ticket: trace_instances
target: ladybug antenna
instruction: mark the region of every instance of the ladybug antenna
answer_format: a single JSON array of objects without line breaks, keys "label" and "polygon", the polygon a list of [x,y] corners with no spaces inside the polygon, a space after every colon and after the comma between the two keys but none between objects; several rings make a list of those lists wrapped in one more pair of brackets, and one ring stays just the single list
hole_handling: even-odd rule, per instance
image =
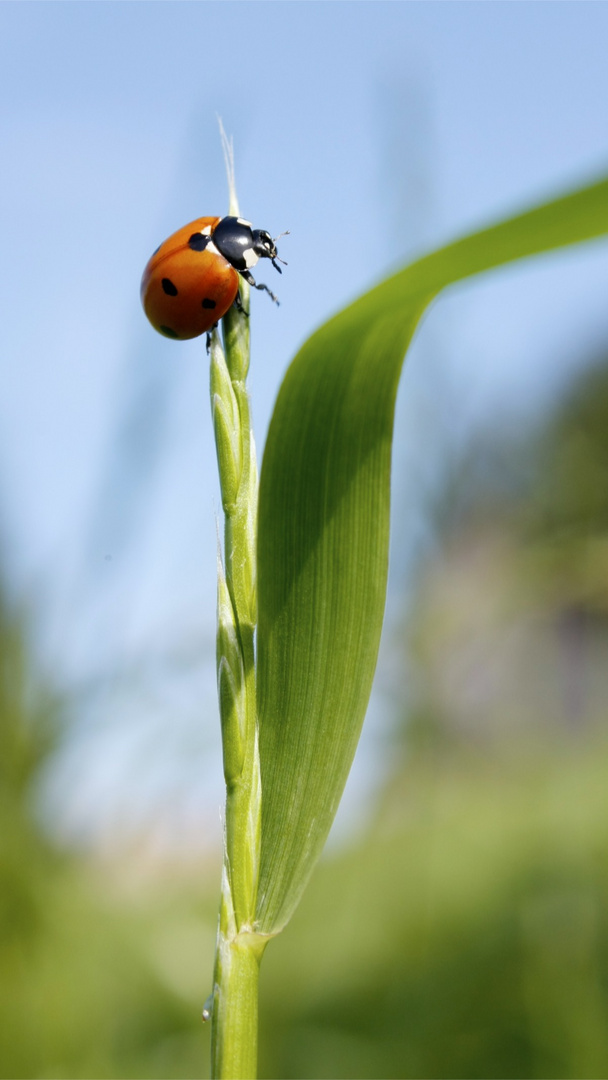
[{"label": "ladybug antenna", "polygon": [[[271,260],[274,267],[279,273],[283,273],[277,263],[278,261],[283,265],[289,265],[286,261],[282,259],[276,254]],[[277,241],[282,237],[290,234],[289,230],[286,230],[273,239],[273,243],[275,246]]]}]

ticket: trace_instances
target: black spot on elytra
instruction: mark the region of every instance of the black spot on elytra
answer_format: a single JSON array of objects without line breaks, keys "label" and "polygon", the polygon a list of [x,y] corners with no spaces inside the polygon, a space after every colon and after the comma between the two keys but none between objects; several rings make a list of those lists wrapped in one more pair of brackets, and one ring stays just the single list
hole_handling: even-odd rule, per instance
[{"label": "black spot on elytra", "polygon": [[188,244],[191,249],[195,251],[203,251],[209,242],[210,237],[199,232],[191,235],[188,241]]},{"label": "black spot on elytra", "polygon": [[205,309],[214,309],[216,306],[216,301],[209,298],[202,299],[202,307]]},{"label": "black spot on elytra", "polygon": [[163,278],[161,283],[163,290],[167,295],[171,296],[175,296],[178,294],[178,290],[172,281],[168,278]]},{"label": "black spot on elytra", "polygon": [[163,325],[158,327],[159,332],[168,338],[177,339],[180,337],[172,328]]}]

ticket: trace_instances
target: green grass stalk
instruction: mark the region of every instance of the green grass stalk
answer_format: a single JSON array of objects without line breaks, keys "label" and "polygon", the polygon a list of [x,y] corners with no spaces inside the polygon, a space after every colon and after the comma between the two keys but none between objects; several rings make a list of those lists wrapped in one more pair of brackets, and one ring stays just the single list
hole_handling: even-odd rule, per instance
[{"label": "green grass stalk", "polygon": [[212,333],[210,389],[224,517],[224,561],[218,558],[218,611],[217,664],[226,797],[223,879],[214,979],[212,1022],[212,1077],[251,1080],[257,1074],[257,994],[259,965],[265,941],[253,932],[258,880],[261,818],[261,790],[257,724],[255,668],[256,580],[255,572],[258,477],[246,381],[249,365],[249,285],[241,282],[241,312],[232,307],[223,320],[223,348],[217,330]]}]

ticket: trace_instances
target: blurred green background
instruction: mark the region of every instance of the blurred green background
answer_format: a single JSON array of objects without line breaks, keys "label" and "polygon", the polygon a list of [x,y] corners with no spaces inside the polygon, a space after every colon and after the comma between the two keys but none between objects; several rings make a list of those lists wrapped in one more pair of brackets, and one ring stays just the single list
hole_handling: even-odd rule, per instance
[{"label": "blurred green background", "polygon": [[[365,824],[327,853],[292,924],[267,951],[261,975],[261,1077],[605,1077],[608,1073],[608,736],[606,728],[608,648],[608,360],[599,352],[586,358],[549,413],[518,435],[478,429],[461,447],[429,505],[437,540],[419,564],[415,589],[391,633],[392,695],[386,738],[392,764],[381,794],[367,807]],[[1,980],[0,1049],[2,1077],[206,1077],[209,1033],[198,1020],[211,975],[219,869],[219,857],[145,858],[141,851],[61,850],[50,838],[37,797],[38,786],[69,716],[68,702],[39,677],[28,647],[28,616],[2,604],[0,859]]]}]

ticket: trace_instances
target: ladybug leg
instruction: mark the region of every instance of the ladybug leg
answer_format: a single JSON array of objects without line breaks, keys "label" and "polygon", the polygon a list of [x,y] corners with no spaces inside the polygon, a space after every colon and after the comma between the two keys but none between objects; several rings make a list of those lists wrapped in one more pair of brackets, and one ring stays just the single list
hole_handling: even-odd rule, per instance
[{"label": "ladybug leg", "polygon": [[238,290],[235,299],[233,303],[237,311],[249,318],[249,314],[244,308],[240,294]]},{"label": "ladybug leg", "polygon": [[206,334],[206,351],[209,355],[211,347],[212,334],[217,328],[219,324],[216,322]]},{"label": "ladybug leg", "polygon": [[242,277],[253,287],[257,289],[266,291],[274,302],[279,306],[279,302],[276,296],[272,292],[268,286],[264,284],[257,284],[254,279],[249,270],[240,271]]}]

